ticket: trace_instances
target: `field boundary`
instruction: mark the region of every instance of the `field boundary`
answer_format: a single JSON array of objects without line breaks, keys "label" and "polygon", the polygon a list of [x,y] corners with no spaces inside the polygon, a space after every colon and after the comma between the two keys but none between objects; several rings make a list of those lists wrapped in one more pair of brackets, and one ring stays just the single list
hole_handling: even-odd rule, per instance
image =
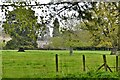
[{"label": "field boundary", "polygon": [[[103,64],[95,71],[99,71],[103,66],[106,72],[107,70],[108,72],[108,68],[110,72],[114,72],[110,69],[112,68],[116,68],[116,72],[118,72],[120,68],[119,65],[118,61],[119,63],[118,56],[116,56],[116,66],[112,67],[110,67],[107,63],[106,55],[102,55],[103,57]],[[58,54],[56,54],[55,57],[56,68],[56,72],[59,72],[59,66],[58,62],[59,64]],[[83,71],[86,71],[86,60],[85,55],[82,55],[83,63],[82,61],[83,65]]]}]

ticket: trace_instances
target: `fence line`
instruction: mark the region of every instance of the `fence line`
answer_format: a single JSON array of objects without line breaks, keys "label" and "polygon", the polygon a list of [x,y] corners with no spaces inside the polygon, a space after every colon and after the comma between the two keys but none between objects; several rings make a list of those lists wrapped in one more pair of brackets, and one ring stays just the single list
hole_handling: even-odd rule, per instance
[{"label": "fence line", "polygon": [[99,67],[97,71],[101,69],[103,66],[105,69],[105,71],[107,71],[107,67],[110,71],[111,73],[112,71],[108,65],[107,63],[106,56],[104,54],[103,57],[104,64]]},{"label": "fence line", "polygon": [[[107,63],[106,55],[103,55],[103,65],[102,65],[96,70],[99,71],[103,66],[106,72],[108,68],[111,73],[113,71],[109,68],[116,68],[116,71],[118,71],[120,67],[118,65],[119,60],[118,62],[118,56],[116,56],[116,66],[114,67],[109,67]],[[56,54],[55,57],[56,68],[56,72],[60,71],[59,70],[58,66],[59,68],[58,61],[58,54]],[[86,71],[86,65],[85,67],[86,64],[85,55],[82,55],[83,65],[83,71]]]}]

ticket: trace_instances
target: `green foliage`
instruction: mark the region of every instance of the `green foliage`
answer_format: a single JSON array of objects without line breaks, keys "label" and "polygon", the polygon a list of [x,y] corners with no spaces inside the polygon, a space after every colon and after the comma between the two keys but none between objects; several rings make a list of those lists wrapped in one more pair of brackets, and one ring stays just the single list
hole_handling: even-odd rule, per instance
[{"label": "green foliage", "polygon": [[8,14],[6,16],[6,20],[2,27],[3,27],[5,32],[10,35],[10,36],[12,39],[12,40],[8,42],[5,48],[8,49],[13,49],[18,48],[22,46],[22,47],[29,46],[31,48],[33,48],[37,46],[36,44],[37,36],[37,32],[40,27],[40,26],[37,22],[37,17],[33,14],[36,13],[29,8],[27,10],[25,7],[21,7],[21,6],[19,7],[14,7],[16,8],[12,11],[8,11]]},{"label": "green foliage", "polygon": [[31,38],[18,39],[13,38],[12,40],[8,41],[5,47],[2,48],[5,49],[17,49],[21,47],[25,49],[33,49],[37,48],[36,45],[37,47],[37,43],[35,42],[30,42],[33,41],[29,39]]},{"label": "green foliage", "polygon": [[0,49],[2,49],[2,47],[3,43],[1,41],[0,43]]},{"label": "green foliage", "polygon": [[4,43],[1,39],[0,44],[0,49],[4,49],[2,48],[5,47],[6,43],[5,45],[5,41]]},{"label": "green foliage", "polygon": [[83,26],[85,30],[86,28],[93,36],[94,45],[97,46],[113,47],[118,45],[118,36],[119,38],[118,33],[119,23],[118,23],[120,15],[119,17],[119,11],[118,7],[119,3],[115,2],[100,2],[96,4],[94,4],[94,7],[90,10],[89,11],[91,12],[92,16],[91,15],[91,20],[84,20],[82,21],[84,25],[84,27],[82,24],[82,28]]},{"label": "green foliage", "polygon": [[56,17],[53,23],[54,24],[53,31],[53,37],[59,36],[60,34],[59,28],[60,26],[57,18]]},{"label": "green foliage", "polygon": [[91,35],[88,31],[84,30],[78,30],[74,31],[65,31],[59,36],[51,38],[51,42],[50,40],[51,44],[49,45],[55,48],[69,48],[70,46],[73,47],[80,47],[91,46],[92,42],[90,39],[91,37]]}]

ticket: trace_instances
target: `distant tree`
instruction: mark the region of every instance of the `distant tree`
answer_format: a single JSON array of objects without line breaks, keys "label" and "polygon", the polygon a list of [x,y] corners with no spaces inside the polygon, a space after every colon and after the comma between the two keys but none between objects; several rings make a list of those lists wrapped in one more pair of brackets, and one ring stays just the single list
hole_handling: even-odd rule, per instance
[{"label": "distant tree", "polygon": [[73,29],[75,30],[66,30],[62,32],[59,36],[54,37],[53,36],[50,40],[51,43],[49,45],[54,48],[65,49],[69,49],[70,53],[69,51],[70,55],[73,55],[73,48],[80,47],[85,47],[93,45],[92,44],[92,42],[90,38],[91,38],[91,35],[89,31],[85,30],[77,30]]},{"label": "distant tree", "polygon": [[14,7],[16,8],[12,11],[8,11],[8,14],[6,14],[6,20],[3,25],[2,27],[3,27],[5,32],[10,35],[10,38],[11,36],[12,40],[8,41],[5,48],[8,49],[18,49],[20,47],[31,49],[32,47],[32,49],[37,47],[37,43],[36,42],[37,38],[37,34],[39,27],[40,29],[40,24],[37,23],[37,18],[34,14],[35,12],[29,8],[27,9],[24,7],[20,6],[18,7]]},{"label": "distant tree", "polygon": [[59,22],[57,18],[56,17],[53,23],[53,37],[59,36],[60,32],[59,29],[60,31],[59,27],[60,28]]},{"label": "distant tree", "polygon": [[[54,18],[59,18],[59,23],[60,21],[65,28],[70,28],[69,27],[65,25],[69,25],[67,24],[66,21],[68,22],[68,20],[73,19],[79,20],[79,21],[83,19],[89,18],[90,16],[89,11],[88,13],[88,9],[89,9],[91,4],[88,2],[79,2],[75,0],[75,2],[73,1],[63,2],[65,1],[61,2],[63,1],[54,0],[57,2],[53,4],[52,2],[51,2],[47,4],[43,4],[39,5],[39,3],[35,2],[35,6],[33,5],[29,6],[31,5],[28,5],[32,3],[25,3],[27,2],[22,3],[22,7],[23,6],[25,7],[26,5],[32,8],[36,8],[41,10],[41,15],[40,13],[39,18],[42,22],[41,23],[46,25],[50,25],[52,20],[55,19],[56,23],[58,21]],[[11,6],[16,6],[17,2],[16,4],[11,4]],[[44,33],[45,32],[41,33],[41,36],[45,35],[44,34]],[[73,27],[75,27],[70,25],[68,26]],[[58,28],[56,28],[57,30],[58,32]],[[4,4],[3,7],[5,7]],[[54,30],[55,32],[55,27]],[[71,23],[73,23],[72,21]],[[44,27],[43,29],[45,29]],[[68,30],[70,29],[66,29]]]}]

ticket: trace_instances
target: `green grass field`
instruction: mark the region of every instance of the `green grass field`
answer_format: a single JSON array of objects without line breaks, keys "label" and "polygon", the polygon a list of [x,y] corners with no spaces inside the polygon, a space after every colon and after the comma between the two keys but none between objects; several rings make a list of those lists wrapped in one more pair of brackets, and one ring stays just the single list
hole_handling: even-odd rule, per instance
[{"label": "green grass field", "polygon": [[2,79],[2,51],[0,49],[0,79]]},{"label": "green grass field", "polygon": [[[116,78],[118,77],[117,73],[116,73],[114,68],[111,68],[113,72],[114,73],[108,72],[110,71],[105,72],[104,68],[97,72],[96,71],[103,63],[102,55],[105,54],[106,54],[107,60],[108,65],[111,67],[115,66],[115,56],[113,55],[108,55],[111,53],[108,51],[74,51],[74,55],[73,56],[69,56],[69,51],[64,51],[44,50],[26,50],[26,52],[18,52],[15,50],[3,50],[2,53],[2,70],[3,74],[2,77],[5,78],[54,78],[58,77],[59,78],[74,77],[83,78],[90,77],[94,78],[103,77],[107,78],[108,77],[112,78]],[[59,72],[57,73],[56,74],[55,61],[55,54],[58,54],[59,62]],[[83,71],[82,55],[84,54],[86,58],[86,71]]]}]

